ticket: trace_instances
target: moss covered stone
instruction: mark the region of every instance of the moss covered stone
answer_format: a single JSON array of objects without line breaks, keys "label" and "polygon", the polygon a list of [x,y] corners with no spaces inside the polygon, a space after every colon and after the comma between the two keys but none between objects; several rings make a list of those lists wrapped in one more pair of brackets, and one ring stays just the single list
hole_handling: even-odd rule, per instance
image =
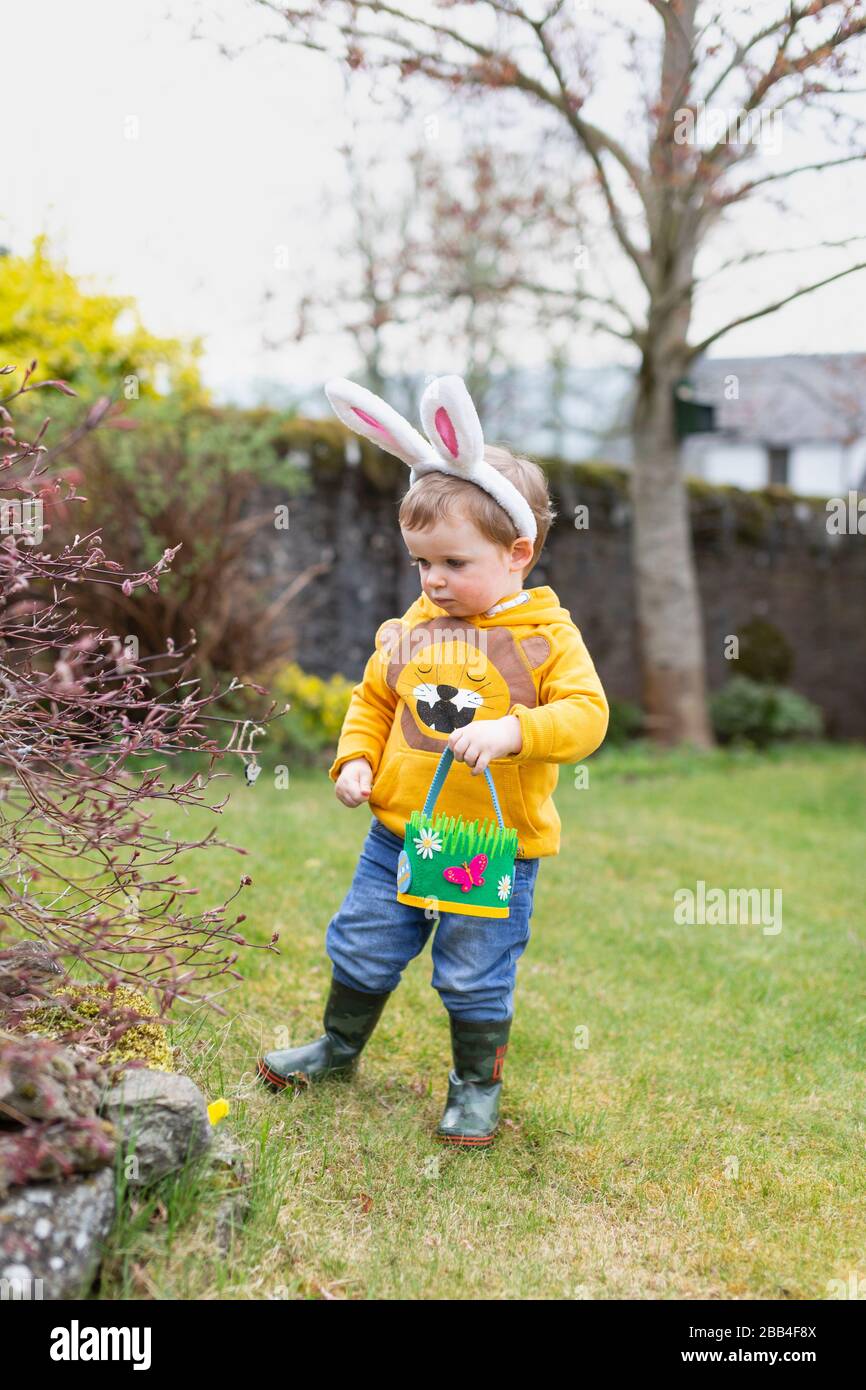
[{"label": "moss covered stone", "polygon": [[[44,1002],[27,1012],[21,1024],[22,1029],[58,1039],[91,1023],[95,1026],[99,1038],[106,1039],[114,1027],[122,1021],[122,1010],[127,1007],[156,1020],[156,1012],[151,1002],[142,992],[126,986],[118,986],[112,989],[104,985],[62,982],[53,988],[51,1002]],[[162,1022],[142,1022],[131,1024],[113,1046],[106,1050],[94,1049],[94,1057],[104,1065],[116,1067],[134,1060],[144,1061],[151,1070],[174,1071],[172,1051],[167,1040],[165,1026]],[[100,1011],[107,1000],[113,1006],[105,1012]]]}]

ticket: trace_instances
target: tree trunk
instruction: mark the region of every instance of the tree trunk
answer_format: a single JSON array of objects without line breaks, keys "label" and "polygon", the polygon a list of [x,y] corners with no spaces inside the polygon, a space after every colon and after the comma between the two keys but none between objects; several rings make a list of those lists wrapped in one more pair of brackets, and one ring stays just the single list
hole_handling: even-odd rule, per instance
[{"label": "tree trunk", "polygon": [[681,472],[680,452],[675,423],[675,386],[684,374],[692,306],[692,286],[698,242],[697,210],[689,195],[688,172],[689,150],[674,138],[673,114],[690,95],[697,0],[683,0],[667,7],[660,91],[660,120],[649,163],[656,180],[649,222],[652,265],[648,317],[632,427],[634,461],[632,473],[633,520],[632,537],[645,708],[650,736],[666,744],[689,742],[699,747],[712,747],[713,737],[707,710],[703,619],[693,554],[687,492]]},{"label": "tree trunk", "polygon": [[643,357],[633,421],[634,465],[632,471],[633,524],[632,539],[643,684],[643,699],[650,736],[667,745],[687,741],[699,747],[711,747],[713,738],[707,710],[703,618],[693,556],[687,492],[681,472],[674,413],[674,386],[680,375],[671,359],[656,362],[651,350]]}]

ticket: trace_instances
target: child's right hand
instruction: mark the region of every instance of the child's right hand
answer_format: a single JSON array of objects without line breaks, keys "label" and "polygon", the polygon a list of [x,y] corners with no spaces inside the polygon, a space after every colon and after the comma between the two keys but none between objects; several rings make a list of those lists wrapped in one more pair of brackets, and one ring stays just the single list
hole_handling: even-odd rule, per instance
[{"label": "child's right hand", "polygon": [[335,791],[338,798],[342,803],[351,808],[356,807],[369,799],[373,777],[372,768],[365,756],[348,760],[342,766],[335,784]]}]

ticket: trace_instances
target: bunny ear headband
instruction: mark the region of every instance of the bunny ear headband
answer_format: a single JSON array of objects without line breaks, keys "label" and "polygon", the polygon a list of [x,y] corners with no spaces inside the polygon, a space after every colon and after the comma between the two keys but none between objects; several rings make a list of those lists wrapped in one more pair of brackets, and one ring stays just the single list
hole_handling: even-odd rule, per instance
[{"label": "bunny ear headband", "polygon": [[345,425],[401,459],[410,469],[410,486],[424,473],[438,471],[473,482],[489,493],[511,517],[520,535],[535,541],[537,533],[536,521],[528,502],[510,480],[484,460],[484,440],[479,418],[464,381],[457,374],[432,379],[422,394],[419,410],[427,440],[394,409],[370,390],[343,378],[330,379],[323,388],[336,414]]}]

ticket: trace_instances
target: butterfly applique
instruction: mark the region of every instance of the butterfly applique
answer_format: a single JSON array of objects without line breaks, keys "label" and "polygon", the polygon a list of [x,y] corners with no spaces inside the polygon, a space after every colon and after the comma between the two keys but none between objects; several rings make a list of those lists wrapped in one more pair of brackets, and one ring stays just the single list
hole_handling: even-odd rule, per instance
[{"label": "butterfly applique", "polygon": [[480,886],[484,884],[483,871],[489,862],[486,854],[478,854],[468,861],[464,861],[462,866],[449,866],[443,870],[443,876],[448,882],[459,884],[463,892],[467,894],[472,886]]}]

